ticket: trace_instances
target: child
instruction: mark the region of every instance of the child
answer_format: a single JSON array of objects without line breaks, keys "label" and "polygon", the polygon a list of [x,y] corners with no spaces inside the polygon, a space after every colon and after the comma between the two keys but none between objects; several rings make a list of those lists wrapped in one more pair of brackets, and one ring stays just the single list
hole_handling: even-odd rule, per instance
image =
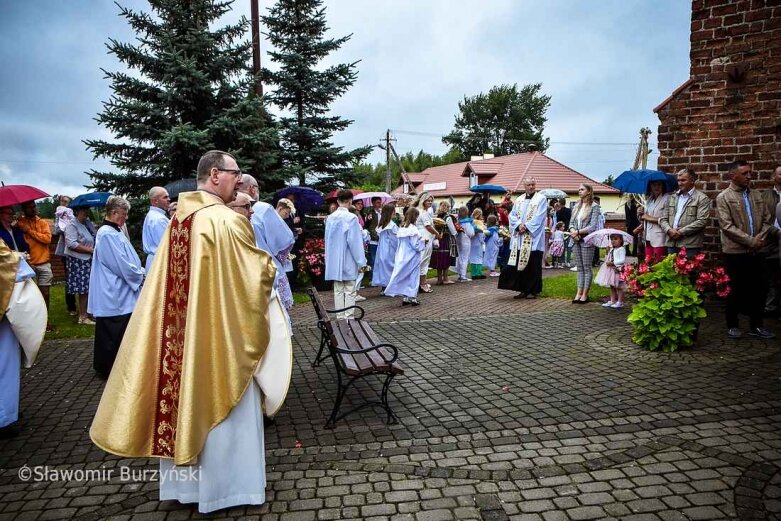
[{"label": "child", "polygon": [[416,225],[420,210],[414,207],[408,208],[401,226],[397,233],[398,247],[394,260],[394,266],[384,295],[393,297],[398,296],[403,296],[402,305],[419,305],[417,298],[419,286],[419,272],[422,259],[422,253],[425,248],[425,243]]},{"label": "child", "polygon": [[482,273],[483,251],[483,245],[485,241],[485,235],[486,231],[485,226],[482,220],[483,216],[481,209],[477,208],[471,214],[474,230],[474,234],[470,240],[470,251],[469,262],[471,277],[473,280],[486,278]]},{"label": "child", "polygon": [[483,264],[489,269],[489,277],[498,277],[499,273],[495,271],[499,250],[503,243],[503,240],[499,233],[498,220],[496,215],[490,215],[487,219],[487,224],[488,228],[486,233],[485,244],[485,251]]},{"label": "child", "polygon": [[471,282],[472,279],[468,278],[466,274],[470,256],[471,239],[474,235],[474,228],[472,224],[472,220],[469,216],[468,209],[462,205],[458,211],[457,242],[458,256],[456,262],[456,269],[458,276],[457,282]]},{"label": "child", "polygon": [[608,249],[604,262],[601,266],[595,278],[595,282],[600,285],[606,287],[610,287],[611,294],[610,301],[602,304],[603,307],[619,309],[623,307],[623,297],[625,282],[622,280],[620,272],[625,262],[626,252],[624,245],[623,236],[619,234],[611,234],[610,239],[611,245]]},{"label": "child", "polygon": [[394,262],[398,244],[397,234],[399,227],[393,220],[395,212],[395,203],[387,203],[382,207],[380,219],[376,229],[378,237],[378,243],[375,258],[375,262],[372,274],[372,286],[378,286],[383,287],[387,286],[394,266]]},{"label": "child", "polygon": [[553,268],[563,268],[562,255],[563,255],[565,246],[564,241],[564,233],[565,225],[563,221],[559,221],[556,225],[555,231],[553,233],[550,246],[550,253],[553,259]]}]

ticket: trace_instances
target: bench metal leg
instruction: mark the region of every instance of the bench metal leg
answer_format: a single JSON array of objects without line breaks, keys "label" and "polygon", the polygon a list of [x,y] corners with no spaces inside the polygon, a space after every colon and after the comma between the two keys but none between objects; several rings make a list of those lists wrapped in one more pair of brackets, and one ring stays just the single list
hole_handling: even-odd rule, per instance
[{"label": "bench metal leg", "polygon": [[321,329],[321,333],[319,349],[315,359],[312,364],[312,368],[313,367],[319,366],[322,362],[327,356],[327,354],[324,356],[323,354],[327,346],[328,340],[327,333]]},{"label": "bench metal leg", "polygon": [[342,402],[349,388],[359,379],[366,375],[361,375],[350,378],[346,384],[342,385],[342,376],[337,367],[336,371],[338,382],[337,394],[332,412],[325,425],[325,429],[333,429],[336,422],[358,410],[368,406],[380,405],[385,411],[387,415],[386,423],[389,425],[398,424],[398,419],[392,411],[388,402],[388,393],[391,382],[396,375],[394,374],[387,375],[383,384],[379,402],[375,401],[367,402],[357,406],[342,414],[338,415]]},{"label": "bench metal leg", "polygon": [[388,393],[390,385],[392,381],[396,374],[390,374],[386,378],[382,388],[381,395],[381,404],[385,409],[387,413],[387,417],[386,424],[398,424],[398,419],[392,411],[389,405],[388,400]]}]

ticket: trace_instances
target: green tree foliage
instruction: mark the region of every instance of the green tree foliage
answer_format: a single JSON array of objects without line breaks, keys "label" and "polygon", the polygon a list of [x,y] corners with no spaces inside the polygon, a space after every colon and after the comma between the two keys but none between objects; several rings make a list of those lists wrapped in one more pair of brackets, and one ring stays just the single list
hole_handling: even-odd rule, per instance
[{"label": "green tree foliage", "polygon": [[95,189],[140,197],[152,186],[194,176],[198,159],[208,149],[222,149],[235,155],[241,168],[258,177],[264,186],[282,186],[284,181],[275,170],[277,163],[277,135],[263,102],[253,91],[254,79],[250,69],[251,43],[244,39],[250,24],[244,17],[235,25],[218,25],[219,18],[231,9],[232,0],[149,0],[152,13],[137,12],[120,6],[120,12],[137,34],[136,43],[125,43],[110,39],[107,48],[128,68],[128,72],[104,72],[110,81],[113,94],[95,120],[115,135],[115,142],[93,139],[83,141],[96,157],[108,158],[117,171],[109,172],[89,171]]},{"label": "green tree foliage", "polygon": [[309,184],[323,190],[328,190],[336,186],[352,186],[358,182],[352,164],[361,160],[372,150],[367,146],[348,151],[331,143],[333,134],[348,127],[353,121],[329,114],[329,106],[353,85],[357,76],[356,63],[338,64],[323,68],[317,66],[331,53],[340,48],[351,36],[327,40],[324,36],[328,30],[322,0],[279,0],[262,19],[267,31],[267,37],[275,49],[269,53],[271,61],[279,65],[278,70],[262,69],[263,81],[274,88],[267,98],[285,113],[279,122],[283,169],[287,178],[296,178],[301,185]]},{"label": "green tree foliage", "polygon": [[546,112],[550,104],[550,96],[540,94],[541,83],[523,86],[519,91],[516,84],[492,87],[486,95],[482,93],[472,97],[466,97],[458,104],[459,112],[455,118],[455,125],[453,131],[443,138],[443,142],[459,151],[464,161],[471,156],[489,153],[499,156],[531,151],[545,152],[549,145],[549,140],[543,137],[543,132],[546,121]]},{"label": "green tree foliage", "polygon": [[607,177],[602,183],[608,186],[613,186],[615,182],[615,179],[613,175],[611,174],[607,176]]}]

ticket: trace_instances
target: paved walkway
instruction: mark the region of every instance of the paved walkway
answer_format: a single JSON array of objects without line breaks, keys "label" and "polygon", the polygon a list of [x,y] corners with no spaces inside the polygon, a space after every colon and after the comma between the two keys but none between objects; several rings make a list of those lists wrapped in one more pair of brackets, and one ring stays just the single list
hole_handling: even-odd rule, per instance
[{"label": "paved walkway", "polygon": [[[436,288],[414,309],[365,289],[367,314],[381,337],[399,346],[406,374],[393,382],[392,405],[401,422],[387,427],[380,412],[366,408],[330,430],[323,429],[335,393],[330,361],[312,369],[318,336],[309,304],[294,307],[296,359],[291,394],[275,425],[267,429],[268,503],[259,507],[243,507],[214,513],[214,519],[313,520],[355,519],[428,521],[458,519],[504,520],[661,519],[778,519],[781,515],[781,349],[777,342],[752,339],[727,342],[720,309],[710,309],[696,348],[670,354],[644,352],[631,343],[626,310],[605,310],[596,304],[577,306],[562,300],[517,301],[489,280]],[[105,454],[90,443],[86,433],[104,385],[91,374],[91,341],[58,341],[45,344],[38,364],[23,374],[22,436],[0,443],[0,519],[105,519],[176,520],[202,517],[190,506],[157,501],[158,484],[142,471],[157,468],[154,461],[121,459]],[[53,472],[104,469],[88,481],[67,481]],[[45,479],[19,480],[19,468],[47,466]],[[372,396],[372,386],[364,381],[350,395]]]}]

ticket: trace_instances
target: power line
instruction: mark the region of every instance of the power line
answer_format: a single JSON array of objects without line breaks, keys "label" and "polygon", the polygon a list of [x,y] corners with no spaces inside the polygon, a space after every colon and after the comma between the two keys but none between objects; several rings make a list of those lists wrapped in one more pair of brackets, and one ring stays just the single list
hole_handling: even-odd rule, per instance
[{"label": "power line", "polygon": [[87,164],[98,165],[102,164],[106,165],[110,165],[111,163],[107,161],[47,161],[25,160],[14,160],[0,159],[0,162],[6,163],[21,164]]},{"label": "power line", "polygon": [[[549,144],[564,145],[582,145],[625,146],[637,146],[637,142],[586,142],[564,141],[549,141]],[[446,134],[427,132],[398,129],[391,129],[393,133],[412,135],[425,136],[443,138]],[[533,144],[538,142],[531,140],[527,140],[505,139],[505,141],[510,142],[526,144]],[[495,136],[470,134],[469,137],[484,138],[489,138]]]}]

